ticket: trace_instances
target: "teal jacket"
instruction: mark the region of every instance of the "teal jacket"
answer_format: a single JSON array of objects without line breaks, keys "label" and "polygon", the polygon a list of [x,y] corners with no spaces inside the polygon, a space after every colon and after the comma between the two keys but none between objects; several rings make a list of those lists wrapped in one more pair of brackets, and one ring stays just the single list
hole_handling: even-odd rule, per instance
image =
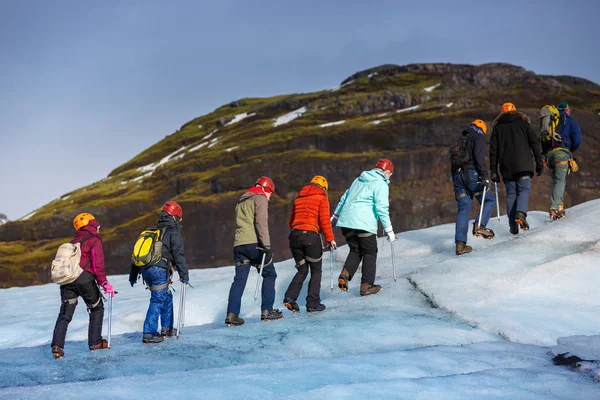
[{"label": "teal jacket", "polygon": [[353,182],[351,186],[344,194],[341,198],[334,213],[339,217],[336,226],[340,228],[347,228],[363,230],[377,235],[377,220],[380,220],[384,228],[390,227],[391,223],[389,215],[389,184],[390,182],[380,170],[374,169],[375,170],[365,171]]}]

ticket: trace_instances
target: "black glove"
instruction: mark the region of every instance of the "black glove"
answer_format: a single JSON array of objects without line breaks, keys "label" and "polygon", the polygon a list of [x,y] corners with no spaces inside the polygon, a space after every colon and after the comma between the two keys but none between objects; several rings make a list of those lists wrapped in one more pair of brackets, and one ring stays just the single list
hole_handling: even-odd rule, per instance
[{"label": "black glove", "polygon": [[265,266],[270,264],[272,260],[273,256],[273,252],[272,251],[271,246],[264,246],[263,249],[263,251],[265,255]]},{"label": "black glove", "polygon": [[543,170],[544,167],[542,162],[541,161],[536,163],[536,172],[537,176],[540,176],[542,174]]},{"label": "black glove", "polygon": [[491,172],[490,176],[490,180],[496,183],[499,183],[500,181],[500,180],[496,172]]},{"label": "black glove", "polygon": [[482,185],[487,189],[485,190],[491,190],[491,183],[490,179],[486,176],[484,176],[481,181]]}]

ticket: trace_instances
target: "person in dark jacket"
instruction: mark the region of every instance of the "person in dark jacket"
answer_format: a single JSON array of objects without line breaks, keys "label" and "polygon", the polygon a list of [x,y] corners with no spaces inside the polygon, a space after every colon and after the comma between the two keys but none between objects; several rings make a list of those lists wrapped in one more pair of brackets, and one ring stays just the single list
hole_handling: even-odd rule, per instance
[{"label": "person in dark jacket", "polygon": [[104,263],[104,256],[101,238],[99,234],[100,225],[93,215],[88,213],[81,213],[74,218],[73,225],[77,231],[71,243],[80,243],[81,254],[80,267],[84,270],[74,282],[60,286],[61,302],[60,311],[56,322],[51,345],[52,353],[55,358],[60,358],[64,356],[64,345],[68,326],[71,321],[78,302],[78,297],[82,298],[86,305],[89,313],[88,343],[90,351],[108,348],[108,343],[101,336],[104,312],[103,300],[98,285],[104,289],[104,293],[113,296],[115,292],[112,286],[107,280]]},{"label": "person in dark jacket", "polygon": [[487,126],[483,120],[477,118],[461,134],[466,137],[466,148],[469,160],[460,166],[452,165],[452,177],[458,208],[455,231],[456,255],[461,255],[472,251],[472,246],[466,246],[469,218],[474,196],[480,204],[482,201],[485,187],[485,198],[481,221],[479,221],[479,213],[474,223],[472,231],[474,236],[492,239],[495,235],[491,229],[486,228],[495,204],[495,198],[491,189],[489,172],[485,165],[485,154]]},{"label": "person in dark jacket", "polygon": [[[177,202],[169,201],[163,205],[156,228],[163,230],[162,239],[162,259],[157,264],[142,268],[141,272],[144,282],[151,291],[150,303],[144,323],[142,343],[161,343],[165,337],[175,336],[177,332],[173,326],[174,322],[173,309],[173,297],[169,286],[172,281],[173,266],[176,268],[181,282],[188,285],[189,281],[188,266],[185,257],[183,240],[180,233],[178,224],[182,221],[183,210]],[[137,281],[140,268],[132,263],[129,280],[132,288]],[[158,322],[160,316],[161,330],[158,333]]]},{"label": "person in dark jacket", "polygon": [[570,116],[571,110],[567,103],[561,102],[557,107],[560,113],[560,122],[557,130],[560,134],[561,143],[555,147],[549,149],[544,155],[553,183],[549,216],[555,220],[563,218],[565,213],[563,200],[567,176],[569,172],[569,159],[573,158],[573,153],[578,149],[582,142],[580,128],[577,122]]},{"label": "person in dark jacket", "polygon": [[531,179],[535,172],[539,177],[543,170],[540,141],[530,124],[529,118],[525,114],[518,112],[513,103],[504,103],[501,109],[501,114],[494,120],[490,144],[490,179],[495,182],[499,182],[499,174],[502,175],[506,190],[507,200],[507,213],[511,234],[519,234],[519,225],[523,231],[529,230],[529,225],[526,219],[528,210],[528,203],[531,187]]},{"label": "person in dark jacket", "polygon": [[275,283],[277,276],[273,260],[268,224],[268,203],[271,196],[275,191],[275,184],[269,177],[263,176],[256,181],[255,185],[241,196],[235,208],[236,228],[233,251],[235,267],[235,276],[229,292],[227,311],[225,322],[226,326],[241,326],[245,321],[239,315],[241,307],[241,301],[251,267],[253,266],[259,269],[264,255],[264,265],[262,273],[262,287],[261,320],[266,321],[280,319],[284,315],[277,309],[273,309],[275,297]]},{"label": "person in dark jacket", "polygon": [[327,196],[328,182],[323,176],[314,176],[309,184],[303,186],[294,202],[289,221],[289,226],[291,230],[289,237],[290,250],[296,263],[297,272],[293,278],[285,294],[284,305],[293,312],[299,311],[299,307],[296,301],[310,269],[311,276],[306,299],[306,312],[317,312],[325,310],[325,306],[320,302],[323,245],[320,234],[323,233],[332,250],[335,250],[337,246],[335,241],[330,218],[330,204]]}]

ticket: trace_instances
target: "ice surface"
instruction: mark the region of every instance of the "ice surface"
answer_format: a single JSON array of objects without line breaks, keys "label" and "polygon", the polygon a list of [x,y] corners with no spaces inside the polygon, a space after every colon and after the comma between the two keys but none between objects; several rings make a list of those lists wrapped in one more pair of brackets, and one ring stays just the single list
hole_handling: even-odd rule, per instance
[{"label": "ice surface", "polygon": [[[49,343],[59,306],[59,286],[54,284],[0,290],[0,345],[4,356],[0,362],[0,397],[8,399],[75,399],[101,397],[124,399],[171,397],[201,399],[357,399],[374,398],[411,399],[596,399],[600,390],[594,362],[580,365],[581,373],[552,364],[553,354],[570,353],[591,361],[600,355],[600,296],[596,295],[599,280],[600,199],[567,210],[567,218],[547,224],[547,213],[529,212],[531,231],[510,236],[505,216],[488,224],[498,234],[494,240],[468,238],[474,252],[459,258],[454,255],[453,224],[400,233],[394,244],[398,281],[393,283],[390,244],[379,238],[377,281],[384,287],[377,296],[359,297],[360,272],[350,283],[349,293],[329,289],[329,252],[323,255],[322,301],[328,308],[320,314],[304,313],[307,281],[298,301],[302,311],[296,315],[284,310],[283,320],[266,323],[260,322],[260,302],[252,300],[257,274],[252,271],[243,300],[241,316],[247,320],[242,327],[225,327],[224,321],[228,291],[233,277],[233,267],[190,271],[192,287],[187,290],[186,323],[179,340],[171,339],[155,346],[141,344],[141,331],[150,293],[139,283],[131,289],[125,275],[108,276],[118,293],[114,301],[112,350],[92,352],[87,351],[87,314],[84,305],[79,304],[67,336],[65,359],[55,360],[51,357]],[[277,262],[276,307],[281,307],[284,292],[296,270],[291,260]],[[338,275],[349,249],[344,245],[335,254],[334,278]],[[174,293],[177,313],[179,294]]]}]

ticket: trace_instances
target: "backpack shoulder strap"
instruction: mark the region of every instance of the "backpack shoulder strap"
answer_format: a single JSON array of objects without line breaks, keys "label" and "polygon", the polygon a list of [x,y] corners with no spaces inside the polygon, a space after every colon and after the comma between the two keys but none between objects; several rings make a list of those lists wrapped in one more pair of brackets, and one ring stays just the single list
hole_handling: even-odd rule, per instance
[{"label": "backpack shoulder strap", "polygon": [[81,244],[94,235],[91,234],[89,234],[84,237],[78,242],[76,242]]}]

